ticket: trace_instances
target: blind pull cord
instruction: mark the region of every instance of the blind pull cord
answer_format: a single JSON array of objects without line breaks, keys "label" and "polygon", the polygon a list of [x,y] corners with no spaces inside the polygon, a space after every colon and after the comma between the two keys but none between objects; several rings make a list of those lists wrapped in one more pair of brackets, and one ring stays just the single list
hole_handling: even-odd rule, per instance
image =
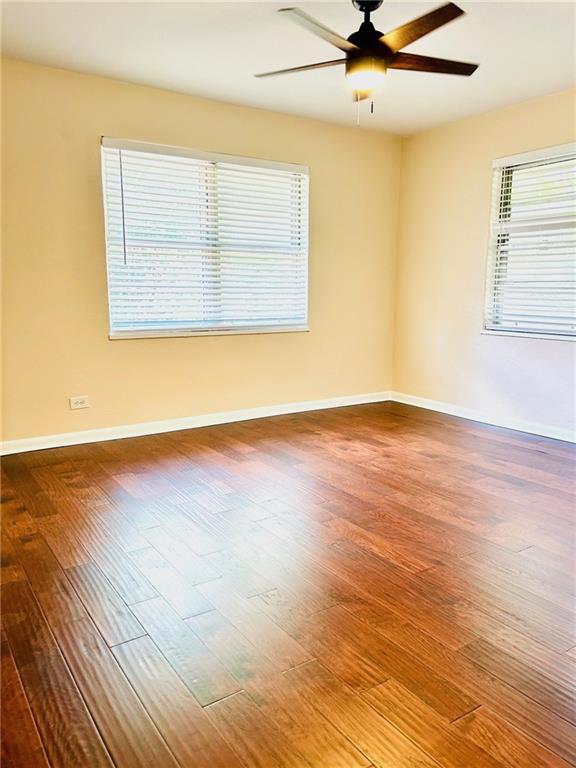
[{"label": "blind pull cord", "polygon": [[120,148],[119,153],[119,163],[120,179],[121,201],[122,223],[123,249],[123,262],[125,266],[127,263],[126,237],[125,214],[124,195],[123,174],[122,151]]}]

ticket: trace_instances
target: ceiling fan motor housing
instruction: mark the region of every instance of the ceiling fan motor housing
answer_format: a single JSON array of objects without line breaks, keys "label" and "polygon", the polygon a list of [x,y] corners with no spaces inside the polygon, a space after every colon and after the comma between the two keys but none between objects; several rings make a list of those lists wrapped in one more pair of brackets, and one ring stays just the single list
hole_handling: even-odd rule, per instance
[{"label": "ceiling fan motor housing", "polygon": [[[381,39],[383,35],[383,33],[375,29],[374,25],[369,21],[364,21],[356,32],[352,33],[347,39],[364,52],[369,51],[381,57],[385,57],[392,53]],[[347,53],[347,57],[353,57],[356,53],[352,51]]]}]

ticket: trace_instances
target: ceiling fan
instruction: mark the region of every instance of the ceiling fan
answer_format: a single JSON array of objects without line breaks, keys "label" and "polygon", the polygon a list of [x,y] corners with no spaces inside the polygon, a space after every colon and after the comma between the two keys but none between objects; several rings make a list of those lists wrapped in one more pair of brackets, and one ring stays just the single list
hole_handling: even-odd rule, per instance
[{"label": "ceiling fan", "polygon": [[311,32],[342,51],[346,57],[312,64],[257,74],[259,78],[268,77],[334,66],[344,64],[347,79],[354,92],[355,100],[370,98],[374,90],[383,82],[387,69],[397,69],[470,76],[479,65],[401,52],[407,46],[429,33],[464,14],[462,9],[450,2],[385,34],[376,30],[370,19],[370,14],[380,7],[384,0],[352,0],[354,7],[364,14],[364,20],[357,31],[345,38],[325,26],[298,8],[286,8],[279,11]]}]

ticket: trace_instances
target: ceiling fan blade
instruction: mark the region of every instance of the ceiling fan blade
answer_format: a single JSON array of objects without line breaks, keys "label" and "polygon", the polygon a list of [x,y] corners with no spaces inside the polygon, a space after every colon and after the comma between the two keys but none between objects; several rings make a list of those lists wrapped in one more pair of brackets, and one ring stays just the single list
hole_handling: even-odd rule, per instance
[{"label": "ceiling fan blade", "polygon": [[388,68],[428,72],[469,76],[473,74],[479,65],[468,63],[438,58],[404,53],[396,53],[387,64]]},{"label": "ceiling fan blade", "polygon": [[318,69],[346,63],[346,59],[338,59],[312,64],[306,65],[285,69],[262,73],[256,74],[255,77],[262,78],[285,74]]},{"label": "ceiling fan blade", "polygon": [[380,38],[380,42],[385,44],[393,53],[395,53],[429,33],[464,14],[464,11],[452,3],[448,3],[387,33]]},{"label": "ceiling fan blade", "polygon": [[358,47],[322,24],[310,16],[299,8],[282,8],[279,12],[288,14],[291,19],[309,31],[318,36],[343,51],[347,52],[360,50]]}]

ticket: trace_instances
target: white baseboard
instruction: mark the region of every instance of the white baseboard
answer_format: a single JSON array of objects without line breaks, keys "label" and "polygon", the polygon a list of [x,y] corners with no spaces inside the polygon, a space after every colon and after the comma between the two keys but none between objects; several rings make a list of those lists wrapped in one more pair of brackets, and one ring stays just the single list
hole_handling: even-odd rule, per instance
[{"label": "white baseboard", "polygon": [[345,396],[311,401],[305,401],[216,413],[158,421],[140,423],[66,433],[56,434],[1,442],[0,447],[0,455],[4,455],[44,449],[148,435],[262,418],[273,416],[387,401],[391,398],[389,392],[376,392],[366,394]]},{"label": "white baseboard", "polygon": [[569,442],[576,443],[576,431],[568,429],[562,429],[541,423],[509,418],[497,417],[485,412],[448,403],[393,391],[389,394],[392,401],[423,408],[494,426],[505,428]]},{"label": "white baseboard", "polygon": [[298,402],[166,420],[141,423],[6,441],[0,444],[0,456],[30,451],[155,434],[302,412],[389,401],[393,401],[440,412],[491,425],[570,442],[576,442],[576,435],[572,431],[553,427],[543,424],[514,419],[503,419],[486,413],[456,405],[396,392],[385,391],[318,400]]}]

